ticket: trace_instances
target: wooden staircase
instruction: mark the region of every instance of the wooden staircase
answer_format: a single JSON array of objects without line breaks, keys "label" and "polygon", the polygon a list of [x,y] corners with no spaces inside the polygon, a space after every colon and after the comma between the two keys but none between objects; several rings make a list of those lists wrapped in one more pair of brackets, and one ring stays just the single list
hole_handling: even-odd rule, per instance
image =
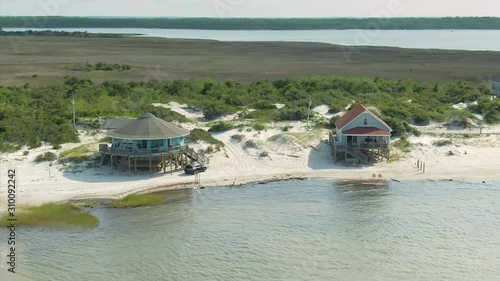
[{"label": "wooden staircase", "polygon": [[198,162],[204,165],[210,164],[209,163],[209,158],[204,155],[203,153],[199,153],[195,152],[192,148],[188,148],[188,149],[185,153],[186,156],[194,162]]},{"label": "wooden staircase", "polygon": [[348,146],[346,146],[347,153],[361,161],[363,163],[368,163],[368,157],[362,153],[360,151]]}]

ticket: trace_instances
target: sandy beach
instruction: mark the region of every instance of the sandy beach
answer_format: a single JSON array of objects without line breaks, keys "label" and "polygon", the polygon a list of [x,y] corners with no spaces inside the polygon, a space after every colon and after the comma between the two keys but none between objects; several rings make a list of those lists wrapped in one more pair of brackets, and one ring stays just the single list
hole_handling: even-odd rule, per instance
[{"label": "sandy beach", "polygon": [[[453,180],[490,181],[500,178],[500,126],[484,127],[479,137],[479,129],[449,130],[437,124],[419,128],[424,133],[418,137],[410,137],[411,151],[405,153],[394,148],[390,152],[397,155],[396,161],[378,163],[371,165],[349,166],[342,162],[335,163],[328,142],[328,130],[307,131],[305,122],[271,123],[266,131],[244,131],[240,132],[236,129],[213,135],[226,145],[220,151],[207,154],[210,159],[208,170],[200,175],[201,183],[195,183],[195,176],[187,175],[181,170],[165,173],[161,172],[152,174],[146,169],[130,175],[128,171],[114,170],[107,166],[101,168],[88,163],[74,164],[70,167],[54,162],[35,163],[33,158],[49,150],[57,154],[65,150],[85,144],[95,144],[95,150],[98,150],[98,140],[105,136],[105,130],[95,135],[85,130],[80,131],[81,144],[66,144],[58,151],[47,145],[29,151],[29,155],[23,155],[24,148],[14,154],[0,154],[0,196],[2,205],[6,204],[7,174],[8,169],[16,169],[17,205],[35,205],[50,202],[97,198],[117,198],[132,193],[183,188],[191,188],[240,185],[245,183],[292,179],[320,179],[335,180],[352,179],[369,180],[374,178],[389,180]],[[190,130],[196,127],[206,129],[207,124],[200,113],[176,103],[155,106],[166,106],[192,119],[193,123],[180,125]],[[325,106],[314,108],[318,116],[330,117]],[[190,145],[196,149],[206,149],[209,145],[201,142]],[[435,140],[451,140],[448,144],[441,146],[436,145]],[[425,173],[416,166],[417,161],[425,162]],[[236,116],[225,116],[222,120],[232,120]],[[293,126],[286,132],[282,131],[283,126]],[[240,135],[239,141],[231,137],[235,135]]]}]

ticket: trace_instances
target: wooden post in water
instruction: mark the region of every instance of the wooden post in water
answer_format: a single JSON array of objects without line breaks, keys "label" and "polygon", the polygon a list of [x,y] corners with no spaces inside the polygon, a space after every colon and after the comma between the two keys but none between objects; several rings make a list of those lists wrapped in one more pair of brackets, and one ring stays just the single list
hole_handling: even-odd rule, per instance
[{"label": "wooden post in water", "polygon": [[423,173],[425,173],[425,162],[423,165]]}]

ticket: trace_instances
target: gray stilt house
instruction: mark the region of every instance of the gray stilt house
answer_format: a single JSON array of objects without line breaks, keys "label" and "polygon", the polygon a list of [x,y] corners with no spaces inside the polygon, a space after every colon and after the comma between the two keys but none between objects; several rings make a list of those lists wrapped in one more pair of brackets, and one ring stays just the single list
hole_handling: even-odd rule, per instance
[{"label": "gray stilt house", "polygon": [[390,140],[392,129],[382,120],[361,104],[359,104],[335,122],[336,128],[336,134],[330,133],[330,142],[332,146],[335,161],[344,161],[347,163],[371,163],[389,159],[390,151]]},{"label": "gray stilt house", "polygon": [[137,168],[149,168],[150,173],[163,169],[164,172],[176,170],[183,167],[192,161],[200,162],[207,165],[209,161],[202,153],[197,153],[186,145],[185,137],[189,135],[190,131],[174,125],[152,115],[148,113],[135,120],[127,122],[118,122],[124,125],[109,131],[107,134],[111,139],[111,144],[99,144],[99,150],[101,154],[101,166],[109,164],[111,168],[121,168],[124,172],[127,168],[130,173],[134,169],[137,174]]}]

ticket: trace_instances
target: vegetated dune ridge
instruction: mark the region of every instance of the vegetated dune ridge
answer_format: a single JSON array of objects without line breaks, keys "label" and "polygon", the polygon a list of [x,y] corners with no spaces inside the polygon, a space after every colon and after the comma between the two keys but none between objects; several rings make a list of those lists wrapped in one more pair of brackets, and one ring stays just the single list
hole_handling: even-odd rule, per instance
[{"label": "vegetated dune ridge", "polygon": [[[118,198],[131,193],[156,191],[183,188],[197,188],[201,186],[229,186],[255,182],[292,179],[370,180],[374,177],[389,180],[468,180],[479,183],[499,179],[500,126],[495,126],[483,128],[483,134],[479,136],[479,129],[463,130],[448,130],[439,125],[421,127],[422,136],[409,138],[411,151],[405,153],[394,147],[391,151],[396,161],[377,163],[373,165],[347,166],[341,162],[335,164],[328,141],[328,130],[307,130],[305,122],[287,122],[283,123],[267,124],[268,129],[260,132],[253,130],[233,130],[213,135],[225,144],[221,151],[207,154],[211,158],[208,170],[200,175],[201,184],[194,184],[195,177],[179,171],[165,174],[161,172],[150,175],[148,169],[135,174],[129,175],[128,171],[114,170],[112,175],[110,167],[92,167],[91,163],[75,164],[64,168],[62,164],[34,163],[33,159],[38,155],[47,151],[58,153],[83,144],[96,143],[92,147],[98,148],[97,140],[104,136],[103,131],[93,137],[90,131],[80,130],[82,144],[65,144],[62,149],[56,151],[50,146],[44,146],[30,151],[28,155],[23,156],[23,149],[16,153],[0,155],[0,177],[3,187],[7,182],[7,170],[16,168],[17,205],[30,205],[78,199],[101,198]],[[173,102],[164,105],[192,119],[193,124],[181,124],[188,130],[196,127],[207,128],[201,114],[177,103]],[[327,107],[321,106],[314,109],[318,115],[327,115]],[[425,174],[416,167],[417,160],[423,161],[426,166]],[[194,143],[192,147],[205,150],[209,145],[205,143]],[[6,203],[6,188],[0,188],[2,204]],[[236,116],[224,116],[221,120],[231,120]],[[282,131],[285,126],[292,126],[287,132]],[[238,139],[233,138],[234,135],[239,135]]]}]

